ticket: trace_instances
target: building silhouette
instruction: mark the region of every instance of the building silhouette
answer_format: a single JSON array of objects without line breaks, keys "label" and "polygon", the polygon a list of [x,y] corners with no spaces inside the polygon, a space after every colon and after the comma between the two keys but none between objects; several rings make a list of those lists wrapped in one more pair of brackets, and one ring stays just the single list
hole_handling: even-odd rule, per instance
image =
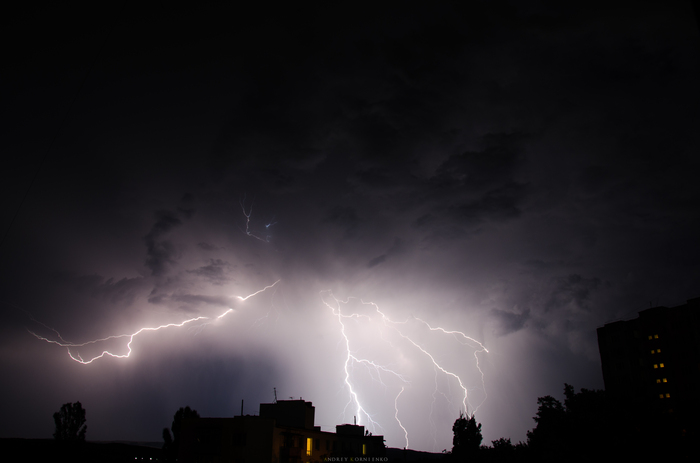
[{"label": "building silhouette", "polygon": [[383,457],[386,453],[383,436],[372,436],[360,425],[349,424],[337,425],[335,433],[322,431],[320,427],[314,425],[315,409],[311,402],[301,400],[279,400],[274,403],[260,404],[260,414],[256,416],[247,415],[228,418],[198,418],[183,421],[178,461],[203,463],[210,462],[266,462],[283,463],[322,462],[333,457]]},{"label": "building silhouette", "polygon": [[656,307],[641,311],[636,319],[609,323],[597,329],[598,341],[606,393],[610,399],[621,405],[621,410],[636,410],[636,415],[645,416],[648,421],[677,436],[697,436],[697,415],[700,409],[700,298],[695,298],[678,307]]}]

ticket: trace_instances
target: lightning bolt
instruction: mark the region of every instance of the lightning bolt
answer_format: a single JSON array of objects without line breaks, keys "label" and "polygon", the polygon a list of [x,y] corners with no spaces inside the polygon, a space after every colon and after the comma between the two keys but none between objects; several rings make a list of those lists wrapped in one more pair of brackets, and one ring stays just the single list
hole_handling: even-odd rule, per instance
[{"label": "lightning bolt", "polygon": [[[253,208],[252,202],[247,212],[245,206],[245,195],[244,198],[240,203],[245,220],[245,229],[244,233],[249,236],[264,242],[269,242],[270,238],[270,234],[263,238],[257,235],[252,232],[250,226],[251,217]],[[269,230],[271,226],[275,225],[278,222],[270,222],[265,225],[265,229]]]},{"label": "lightning bolt", "polygon": [[[433,327],[420,318],[414,317],[414,319],[422,323],[432,331],[439,331],[445,334],[453,335],[461,344],[475,348],[474,355],[476,367],[480,374],[481,378],[482,390],[485,392],[484,374],[480,367],[478,355],[476,354],[484,352],[487,353],[489,352],[483,344],[459,331],[454,331],[446,330],[440,327]],[[462,405],[465,407],[465,414],[468,410],[467,407],[467,396],[465,392],[465,398]],[[473,409],[473,413],[475,413],[483,402],[483,401]]]},{"label": "lightning bolt", "polygon": [[[343,419],[350,412],[357,416],[358,422],[374,432],[394,425],[397,432],[402,432],[407,449],[409,445],[409,432],[406,426],[406,417],[399,406],[406,403],[406,395],[420,393],[420,387],[411,381],[430,377],[413,369],[427,367],[434,380],[432,399],[428,417],[433,429],[432,436],[436,446],[436,402],[443,397],[448,405],[466,412],[470,410],[476,411],[485,400],[484,374],[480,367],[478,354],[489,352],[483,344],[463,332],[432,325],[423,319],[412,316],[403,320],[394,320],[381,311],[377,304],[354,298],[338,299],[329,290],[321,292],[321,300],[334,318],[340,336],[338,343],[344,353],[342,369],[342,389],[348,399],[342,411]],[[72,361],[86,365],[106,357],[123,359],[131,357],[138,337],[153,331],[180,328],[187,325],[201,330],[206,326],[230,315],[235,309],[229,308],[217,315],[193,317],[179,322],[143,327],[132,333],[115,335],[79,343],[66,341],[57,330],[36,320],[31,319],[54,334],[47,336],[28,330],[36,339],[65,348]],[[470,403],[469,390],[463,373],[447,365],[438,350],[445,345],[442,337],[472,350],[483,391],[484,399],[475,407]],[[367,384],[373,384],[384,389],[394,399],[393,422],[391,414],[379,419],[367,391]],[[119,351],[106,347],[97,355],[87,358],[81,356],[80,349],[109,341],[119,342]],[[242,303],[271,289],[276,295],[279,280],[245,296],[234,296]],[[383,346],[380,351],[374,352],[367,349],[374,344],[366,336],[371,336]],[[384,356],[397,354],[400,359],[399,363],[393,363]],[[274,300],[268,314],[255,321],[256,325],[275,309]],[[456,391],[449,392],[452,384],[457,387]]]},{"label": "lightning bolt", "polygon": [[368,359],[358,357],[353,351],[350,346],[350,340],[346,332],[346,327],[344,319],[361,318],[368,318],[370,317],[357,314],[345,315],[341,312],[340,307],[341,301],[337,300],[328,290],[327,294],[333,299],[334,305],[322,298],[323,303],[328,307],[337,318],[340,326],[340,331],[345,343],[346,358],[344,364],[345,379],[344,380],[349,392],[349,400],[344,409],[344,414],[348,408],[355,404],[355,415],[361,423],[363,414],[375,429],[380,426],[365,409],[362,405],[358,395],[353,386],[351,379],[351,370],[356,364],[366,366],[369,370],[374,369],[377,375],[372,378],[382,384],[384,384],[381,378],[381,372],[387,373],[396,377],[403,382],[408,382],[403,376],[392,369],[382,365],[379,365]]},{"label": "lightning bolt", "polygon": [[[117,358],[129,358],[132,353],[132,343],[137,336],[145,332],[157,331],[162,329],[180,327],[196,322],[209,321],[215,321],[223,318],[235,310],[230,308],[214,318],[203,316],[196,317],[185,320],[179,323],[171,323],[153,327],[144,327],[131,334],[114,335],[81,343],[75,343],[67,341],[55,329],[35,320],[33,320],[56,334],[57,339],[50,339],[40,335],[30,330],[27,331],[40,340],[66,348],[71,359],[82,364],[89,364],[106,356]],[[83,359],[79,353],[72,353],[71,348],[75,349],[99,343],[119,339],[129,339],[126,344],[127,352],[124,354],[117,354],[113,353],[108,350],[104,350],[99,354],[87,360]],[[277,281],[245,297],[237,296],[239,300],[244,301],[261,293],[277,285],[282,280]]]},{"label": "lightning bolt", "polygon": [[453,403],[439,387],[438,376],[442,375],[458,385],[461,395],[460,411],[475,410],[486,400],[485,398],[474,408],[469,401],[469,391],[462,378],[455,372],[442,365],[431,350],[406,332],[409,323],[421,325],[431,332],[451,337],[461,344],[473,348],[476,361],[476,367],[481,377],[482,389],[485,395],[484,375],[479,364],[478,353],[488,353],[486,347],[480,342],[460,331],[445,329],[441,327],[435,327],[420,318],[414,317],[401,321],[393,320],[383,313],[375,303],[360,301],[361,305],[372,307],[371,314],[354,311],[344,314],[340,306],[348,306],[351,298],[340,300],[335,297],[330,290],[321,291],[321,300],[337,319],[340,326],[341,342],[344,346],[345,355],[344,368],[345,375],[344,386],[348,392],[349,399],[343,412],[354,406],[359,425],[366,416],[367,424],[373,428],[379,425],[361,402],[360,396],[352,374],[356,366],[363,366],[373,371],[371,377],[386,386],[381,379],[382,373],[390,375],[400,380],[403,384],[394,401],[395,411],[394,418],[399,427],[403,430],[407,446],[409,441],[408,432],[399,418],[398,399],[410,384],[410,378],[393,368],[359,356],[357,348],[353,349],[353,345],[347,323],[361,320],[369,322],[378,321],[375,326],[380,330],[380,339],[394,350],[405,351],[389,340],[392,334],[405,342],[415,353],[428,359],[433,368],[435,379],[435,386],[430,414],[430,422],[435,426],[433,419],[433,408],[438,395],[442,395],[449,403]]},{"label": "lightning bolt", "polygon": [[400,392],[397,395],[394,402],[395,412],[395,418],[404,433],[406,444],[404,448],[408,448],[409,446],[408,433],[404,426],[402,424],[398,416],[399,411],[398,408],[398,400],[401,394],[402,394],[406,388],[402,387]]}]

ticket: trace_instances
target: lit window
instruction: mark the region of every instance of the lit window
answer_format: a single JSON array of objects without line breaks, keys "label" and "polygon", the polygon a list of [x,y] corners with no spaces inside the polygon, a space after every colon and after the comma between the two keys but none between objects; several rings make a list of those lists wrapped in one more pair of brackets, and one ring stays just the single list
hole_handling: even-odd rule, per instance
[{"label": "lit window", "polygon": [[365,455],[366,455],[366,444],[362,444],[362,454]]},{"label": "lit window", "polygon": [[670,393],[666,393],[665,396],[666,398],[670,398]]},{"label": "lit window", "polygon": [[658,367],[658,364],[654,364],[653,367],[655,369],[659,368]]},{"label": "lit window", "polygon": [[660,349],[656,349],[656,352],[659,353],[660,353]]},{"label": "lit window", "polygon": [[663,382],[666,383],[667,383],[667,378],[663,378]]},{"label": "lit window", "polygon": [[659,366],[660,368],[664,368],[664,363],[660,363]]},{"label": "lit window", "polygon": [[311,456],[312,454],[312,438],[307,438],[307,443],[306,448],[307,446],[306,452],[307,456]]},{"label": "lit window", "polygon": [[648,337],[648,340],[652,340],[652,336],[650,334]]},{"label": "lit window", "polygon": [[651,351],[652,356],[655,352],[654,350],[651,350]]},{"label": "lit window", "polygon": [[659,395],[660,399],[663,399],[665,397],[663,396],[665,395],[661,394]]},{"label": "lit window", "polygon": [[657,379],[656,382],[657,384],[661,383],[661,379]]},{"label": "lit window", "polygon": [[655,334],[654,337],[654,339],[658,339],[659,338],[658,334]]}]

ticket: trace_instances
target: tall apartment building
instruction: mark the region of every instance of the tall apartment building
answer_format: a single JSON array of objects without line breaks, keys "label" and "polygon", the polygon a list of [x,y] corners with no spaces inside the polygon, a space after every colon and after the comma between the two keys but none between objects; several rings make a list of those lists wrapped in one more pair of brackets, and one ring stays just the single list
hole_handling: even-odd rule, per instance
[{"label": "tall apartment building", "polygon": [[697,417],[700,410],[700,298],[688,300],[686,304],[675,307],[656,307],[641,311],[636,319],[609,323],[597,329],[598,341],[606,393],[615,401],[637,409],[647,416],[661,418],[664,424],[683,434],[690,432],[697,433]]}]

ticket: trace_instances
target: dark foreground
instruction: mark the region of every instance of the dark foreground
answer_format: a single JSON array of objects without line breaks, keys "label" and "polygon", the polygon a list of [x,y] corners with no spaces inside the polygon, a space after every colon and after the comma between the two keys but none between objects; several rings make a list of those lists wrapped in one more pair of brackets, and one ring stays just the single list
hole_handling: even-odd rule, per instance
[{"label": "dark foreground", "polygon": [[68,445],[62,444],[52,439],[35,439],[5,438],[0,440],[0,454],[6,457],[11,456],[14,461],[76,462],[82,463],[103,462],[107,463],[149,461],[161,461],[161,449],[143,445],[125,443],[105,442],[86,442],[75,445]]}]

